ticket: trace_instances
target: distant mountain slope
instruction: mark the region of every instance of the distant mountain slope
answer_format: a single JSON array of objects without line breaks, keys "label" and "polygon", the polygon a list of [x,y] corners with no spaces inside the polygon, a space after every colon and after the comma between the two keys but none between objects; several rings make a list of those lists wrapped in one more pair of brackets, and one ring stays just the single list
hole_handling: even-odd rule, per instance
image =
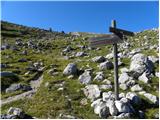
[{"label": "distant mountain slope", "polygon": [[32,37],[36,38],[36,37],[40,38],[45,37],[51,38],[50,37],[54,38],[55,37],[66,37],[70,35],[65,34],[63,31],[61,32],[54,31],[42,29],[33,27],[29,27],[25,26],[12,23],[4,21],[1,21],[1,27],[2,33],[2,37],[25,37],[23,36],[28,37]]}]

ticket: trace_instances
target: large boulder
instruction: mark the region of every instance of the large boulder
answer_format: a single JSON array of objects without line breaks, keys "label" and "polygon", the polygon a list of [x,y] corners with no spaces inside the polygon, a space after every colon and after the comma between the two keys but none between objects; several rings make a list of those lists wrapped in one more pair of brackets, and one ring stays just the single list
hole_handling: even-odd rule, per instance
[{"label": "large boulder", "polygon": [[86,97],[87,95],[87,98],[91,99],[91,101],[95,100],[96,98],[100,97],[101,90],[100,92],[98,85],[92,85],[94,84],[85,86],[85,88],[83,90]]},{"label": "large boulder", "polygon": [[153,61],[150,61],[144,54],[138,53],[140,54],[135,54],[131,59],[130,70],[132,73],[133,77],[137,78],[142,74],[144,73],[142,72],[145,72],[150,75],[153,71],[154,67],[154,66],[152,62]]},{"label": "large boulder", "polygon": [[65,69],[64,68],[63,74],[66,75],[76,75],[78,70],[76,64],[73,63],[69,63]]},{"label": "large boulder", "polygon": [[106,62],[100,63],[99,68],[100,70],[113,69],[113,63],[109,61],[104,61]]},{"label": "large boulder", "polygon": [[100,63],[105,61],[106,59],[102,56],[97,56],[91,59],[93,60],[91,61],[95,62]]},{"label": "large boulder", "polygon": [[86,71],[81,75],[80,75],[78,79],[79,79],[80,83],[85,84],[89,84],[91,81],[92,80],[91,73],[90,71]]}]

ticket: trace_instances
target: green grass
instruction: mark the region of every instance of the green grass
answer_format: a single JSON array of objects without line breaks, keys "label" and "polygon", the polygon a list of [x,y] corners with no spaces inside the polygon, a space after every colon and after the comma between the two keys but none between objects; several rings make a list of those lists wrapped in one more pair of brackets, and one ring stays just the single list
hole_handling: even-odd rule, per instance
[{"label": "green grass", "polygon": [[13,92],[9,93],[6,93],[2,92],[1,95],[1,99],[3,99],[7,98],[11,96],[17,95],[22,93],[24,92],[20,90],[18,91]]},{"label": "green grass", "polygon": [[[39,43],[43,52],[41,53],[36,53],[32,48],[27,48],[28,54],[27,56],[19,54],[26,48],[17,47],[21,50],[19,51],[5,50],[1,51],[1,62],[6,63],[11,67],[7,68],[2,68],[2,71],[11,71],[17,74],[20,78],[19,82],[26,84],[29,84],[29,82],[38,72],[34,72],[26,76],[24,75],[27,71],[26,69],[32,60],[33,63],[41,60],[44,64],[45,68],[43,75],[43,81],[35,94],[32,99],[28,99],[20,100],[1,106],[2,113],[6,113],[10,107],[17,107],[21,108],[28,114],[35,117],[40,118],[57,118],[60,113],[70,114],[79,118],[91,119],[96,118],[94,119],[100,118],[94,114],[93,108],[90,107],[90,100],[88,100],[88,104],[83,106],[79,102],[84,98],[86,98],[83,93],[81,89],[86,86],[81,84],[78,80],[78,76],[74,76],[74,79],[68,79],[66,75],[65,77],[62,73],[64,69],[68,63],[74,62],[78,59],[82,60],[76,63],[78,68],[83,68],[83,70],[88,69],[87,65],[93,68],[93,72],[92,77],[96,77],[96,72],[102,71],[96,66],[100,64],[90,61],[93,57],[98,56],[105,56],[111,52],[112,45],[104,46],[99,50],[85,50],[85,52],[89,54],[89,57],[75,57],[71,59],[67,60],[63,59],[63,56],[60,55],[61,51],[68,45],[75,49],[72,51],[76,53],[76,52],[83,51],[79,48],[77,48],[77,45],[88,45],[88,40],[82,40],[82,37],[77,38],[73,41],[67,40],[66,36],[64,37],[60,36],[56,38],[56,40],[51,39],[49,40],[39,40],[41,39],[34,40],[34,43]],[[150,43],[153,44],[157,44],[157,38],[154,37],[158,34],[152,31],[146,31],[139,33],[135,37],[130,38],[126,41],[131,41],[134,45],[127,50],[129,51],[135,48],[140,47],[140,44],[134,39],[138,38],[143,44],[143,36],[146,35],[151,38]],[[151,87],[149,87],[145,84],[141,82],[137,82],[144,88],[144,90],[157,96],[158,96],[157,89],[153,86],[159,87],[159,82],[158,78],[154,77],[151,80]],[[145,100],[147,105],[142,107],[145,112],[146,118],[154,118],[154,114],[159,109],[150,107],[150,102],[142,96],[139,96]],[[1,35],[3,36],[2,40],[2,45],[6,42],[12,45],[15,43],[15,37],[10,35],[6,36]],[[35,36],[39,33],[35,30],[31,30],[29,35],[18,36],[25,42],[29,40],[31,36]],[[107,79],[114,83],[113,70],[103,70],[106,79]],[[5,30],[6,35],[11,33],[13,35],[19,31],[23,31],[23,28],[16,28],[12,26],[7,28],[8,29],[7,33]],[[54,76],[49,75],[48,72],[51,68],[52,63],[55,65],[59,73],[58,75]],[[119,68],[125,67],[129,68],[130,64],[130,58],[124,58],[120,60],[124,63],[124,66],[120,66]],[[7,94],[3,93],[1,95],[2,99],[21,93],[21,90],[16,92]],[[57,91],[58,87],[55,87],[55,84],[63,82],[61,81],[65,82],[63,88],[64,86],[64,91]],[[146,50],[141,52],[147,55],[156,55],[157,57],[157,52],[154,50]],[[22,63],[18,62],[19,58],[25,58],[29,61]],[[83,33],[83,39],[93,35]],[[92,84],[96,84],[99,85],[103,84],[102,82],[92,81]],[[157,62],[155,65],[155,70],[158,71],[159,69]],[[131,90],[129,89],[125,91],[121,90],[119,91],[125,93]],[[45,87],[45,82],[49,82],[49,86]],[[6,55],[13,56],[10,58],[5,58]],[[102,92],[106,92],[109,90],[102,90]],[[66,54],[71,56],[71,53]],[[8,84],[7,81],[3,83]],[[72,101],[68,101],[69,98]]]}]

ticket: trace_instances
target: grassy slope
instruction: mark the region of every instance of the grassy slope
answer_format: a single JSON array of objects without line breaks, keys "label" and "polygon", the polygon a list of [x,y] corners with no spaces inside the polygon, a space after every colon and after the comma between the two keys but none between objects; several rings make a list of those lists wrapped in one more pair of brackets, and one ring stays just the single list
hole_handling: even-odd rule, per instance
[{"label": "grassy slope", "polygon": [[[35,62],[40,60],[43,61],[46,67],[46,71],[44,73],[44,79],[42,83],[37,92],[32,99],[21,100],[2,106],[2,113],[6,112],[8,108],[12,106],[21,108],[28,114],[34,116],[38,118],[56,118],[60,113],[71,114],[76,116],[80,118],[100,118],[94,114],[89,102],[86,106],[81,106],[79,101],[85,97],[81,90],[84,86],[79,83],[76,77],[72,79],[68,79],[67,77],[62,75],[62,73],[67,64],[71,62],[74,62],[77,58],[70,59],[65,61],[59,53],[63,50],[66,45],[70,45],[77,50],[74,51],[82,51],[75,46],[78,44],[82,44],[82,40],[81,38],[75,40],[74,42],[68,41],[63,38],[62,39],[50,40],[49,44],[54,47],[44,50],[44,53],[34,53],[33,50],[29,49],[29,55],[24,57],[31,60]],[[9,50],[4,50],[6,51],[2,51],[2,63],[7,63],[13,67],[4,69],[1,71],[9,71],[7,70],[13,71],[20,70],[19,76],[21,77],[21,82],[29,83],[27,81],[35,75],[33,73],[27,77],[24,76],[24,73],[27,72],[24,68],[30,63],[18,63],[17,60],[23,56],[19,55],[20,51],[16,52],[13,52]],[[85,69],[88,63],[95,71],[99,71],[97,64],[85,61],[95,56],[100,55],[107,55],[110,51],[111,46],[106,47],[102,47],[99,51],[95,50],[91,51],[86,51],[92,55],[88,58],[78,58],[83,61],[77,63],[78,67],[79,68],[83,67]],[[50,68],[51,63],[57,65],[57,69],[61,73],[56,76],[52,77],[47,73]],[[146,31],[135,36],[135,38],[139,38],[143,43],[142,38],[145,35],[153,37],[158,33]],[[65,82],[64,87],[65,91],[57,91],[57,87],[54,87],[55,82],[64,80]],[[147,118],[153,118],[153,113],[159,109],[156,108],[146,108],[146,114]],[[141,83],[140,83],[146,91],[150,92],[158,96],[158,93],[152,87],[148,87]],[[104,71],[106,74],[106,78],[113,81],[113,70],[109,71]],[[8,43],[13,44],[14,37],[7,37]],[[129,67],[130,60],[128,59],[121,60],[126,63],[125,67]],[[13,58],[7,59],[3,58],[6,54],[14,56]],[[157,55],[154,51],[150,52],[144,51],[144,53],[148,55],[153,54]],[[155,78],[152,80],[154,84],[158,84],[158,78]],[[27,36],[20,36],[25,41],[27,41],[29,37]],[[157,39],[152,39],[152,44],[156,44],[158,42]],[[68,96],[72,100],[71,103],[68,102],[65,96]],[[49,87],[45,88],[45,82],[49,82]],[[134,44],[133,48],[140,47],[139,44]],[[2,97],[11,96],[10,94],[5,96],[2,93]],[[87,43],[84,39],[83,43]],[[101,83],[94,82],[93,83],[99,84]],[[2,38],[2,44],[4,42]],[[12,30],[8,32],[13,32]],[[157,70],[157,65],[156,68]],[[127,91],[122,91],[125,92]]]}]

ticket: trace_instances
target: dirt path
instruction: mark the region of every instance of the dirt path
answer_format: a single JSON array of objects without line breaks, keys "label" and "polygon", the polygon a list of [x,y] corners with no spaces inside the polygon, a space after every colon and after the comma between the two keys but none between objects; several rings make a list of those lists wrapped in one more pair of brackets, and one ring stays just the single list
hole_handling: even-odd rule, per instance
[{"label": "dirt path", "polygon": [[8,99],[1,100],[1,105],[2,105],[15,101],[26,98],[31,98],[33,95],[34,94],[36,93],[38,87],[40,87],[41,82],[42,84],[43,75],[39,76],[39,77],[35,79],[30,81],[30,84],[32,88],[32,90],[25,92],[21,94],[10,97],[6,98]]}]

